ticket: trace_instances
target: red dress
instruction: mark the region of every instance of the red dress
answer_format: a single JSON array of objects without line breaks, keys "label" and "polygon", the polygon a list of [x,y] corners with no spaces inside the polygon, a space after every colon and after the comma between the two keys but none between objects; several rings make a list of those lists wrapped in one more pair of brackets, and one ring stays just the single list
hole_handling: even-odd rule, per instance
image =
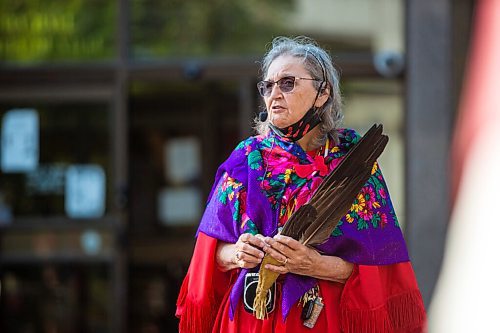
[{"label": "red dress", "polygon": [[[317,332],[338,333],[422,332],[425,324],[425,310],[410,261],[384,265],[355,265],[351,275],[345,284],[318,280],[319,292],[325,304],[313,329],[305,327],[301,319],[302,306],[297,302],[284,319],[282,313],[280,284],[278,284],[275,310],[264,320],[260,320],[245,311],[241,299],[235,304],[234,317],[230,318],[230,292],[240,272],[236,269],[228,272],[221,272],[216,264],[215,255],[220,232],[227,234],[227,229],[216,229],[212,237],[200,231],[190,266],[179,295],[176,315],[180,318],[179,333],[246,333]],[[337,151],[348,148],[340,145],[331,149],[325,148],[334,158],[326,167],[323,157],[324,153],[319,154],[313,153],[307,157],[310,163],[299,163],[293,149],[288,151],[278,144],[268,151],[262,147],[242,144],[235,152],[237,161],[242,160],[238,154],[246,154],[248,161],[244,160],[244,167],[237,163],[231,170],[261,170],[266,176],[266,181],[257,178],[257,184],[248,181],[247,188],[260,191],[261,187],[271,194],[285,184],[285,191],[281,195],[272,194],[270,199],[280,200],[279,219],[280,225],[284,224],[295,210],[308,201],[319,182],[313,175],[324,176],[340,162],[341,156],[335,156]],[[259,204],[255,195],[250,200],[242,183],[227,173],[220,175],[221,184],[218,193],[224,201],[223,209],[216,205],[217,209],[209,212],[207,220],[201,222],[216,227],[229,225],[230,231],[235,226],[241,229],[250,225],[251,219],[247,214],[247,200],[254,210]],[[352,218],[356,213],[379,217],[378,229],[366,227],[367,232],[379,233],[387,222],[383,218],[390,211],[377,212],[366,207],[381,207],[375,199],[375,191],[384,199],[386,195],[382,188],[365,193],[356,203],[359,209],[346,215],[345,226],[355,225]],[[259,163],[259,156],[266,156],[265,170]],[[298,185],[300,179],[309,179],[310,185]],[[375,164],[372,177],[379,176]],[[359,243],[353,242],[353,252]],[[235,203],[234,207],[227,202]],[[235,209],[225,209],[229,206]]]},{"label": "red dress", "polygon": [[345,332],[353,333],[368,332],[378,333],[383,332],[423,332],[425,323],[425,311],[411,265],[407,262],[385,266],[374,266],[356,265],[350,277],[345,285],[339,283],[319,280],[320,294],[325,305],[313,329],[305,327],[300,317],[302,309],[300,304],[292,308],[286,319],[282,318],[280,299],[280,289],[278,284],[275,310],[264,320],[259,320],[244,310],[241,300],[237,306],[233,321],[229,316],[229,292],[237,274],[237,271],[223,272],[218,269],[215,262],[215,252],[217,240],[199,232],[197,243],[190,267],[181,289],[178,301],[176,314],[180,319],[179,332],[243,333],[326,332],[330,333]]}]

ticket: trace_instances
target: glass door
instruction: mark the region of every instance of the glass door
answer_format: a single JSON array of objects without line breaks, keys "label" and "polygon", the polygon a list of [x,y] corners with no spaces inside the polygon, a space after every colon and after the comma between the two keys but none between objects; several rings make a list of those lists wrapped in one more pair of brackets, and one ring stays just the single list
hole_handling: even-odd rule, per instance
[{"label": "glass door", "polygon": [[[132,82],[129,121],[129,155],[130,213],[129,320],[130,330],[134,332],[167,332],[176,330],[178,324],[174,314],[177,295],[188,266],[194,244],[194,235],[205,205],[206,199],[213,182],[217,166],[228,156],[239,140],[239,85],[237,81],[151,82]],[[251,127],[251,118],[247,125]]]},{"label": "glass door", "polygon": [[[55,89],[49,85],[32,90],[28,87],[21,88],[24,98],[3,96],[0,105],[0,273],[1,288],[0,315],[0,332],[112,332],[113,319],[116,315],[114,308],[115,261],[117,254],[116,230],[121,217],[116,214],[114,174],[116,162],[112,141],[113,135],[113,112],[111,94],[97,98],[72,93],[77,90]],[[92,87],[81,86],[77,91],[90,91]]]}]

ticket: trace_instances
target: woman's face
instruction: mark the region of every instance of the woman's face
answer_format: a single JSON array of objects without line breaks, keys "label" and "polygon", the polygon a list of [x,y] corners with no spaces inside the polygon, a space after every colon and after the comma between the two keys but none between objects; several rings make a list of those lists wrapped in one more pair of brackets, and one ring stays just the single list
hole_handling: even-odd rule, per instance
[{"label": "woman's face", "polygon": [[[301,119],[312,106],[317,93],[312,80],[296,79],[294,89],[287,93],[282,92],[277,84],[273,85],[272,91],[269,96],[265,96],[264,100],[271,122],[279,128],[286,127],[293,124]],[[302,64],[301,59],[288,55],[284,55],[276,58],[270,65],[264,80],[267,81],[276,82],[284,77],[307,78],[311,79],[312,77]],[[320,94],[314,106],[318,107],[324,104],[328,97],[328,93]],[[324,91],[328,92],[328,88]]]}]

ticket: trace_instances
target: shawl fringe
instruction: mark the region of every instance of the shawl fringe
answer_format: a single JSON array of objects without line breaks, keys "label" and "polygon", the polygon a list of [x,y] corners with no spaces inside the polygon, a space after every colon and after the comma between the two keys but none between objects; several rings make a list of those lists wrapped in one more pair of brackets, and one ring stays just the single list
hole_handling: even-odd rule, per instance
[{"label": "shawl fringe", "polygon": [[389,298],[387,303],[387,307],[393,328],[397,330],[414,330],[419,328],[423,329],[425,325],[426,317],[424,305],[419,290],[415,290],[407,293]]},{"label": "shawl fringe", "polygon": [[183,282],[178,296],[176,316],[180,319],[179,324],[179,332],[191,333],[198,332],[210,332],[213,325],[211,322],[215,318],[214,311],[216,311],[214,302],[213,301],[213,296],[208,298],[212,300],[208,302],[195,302],[188,297],[189,277],[187,276]]},{"label": "shawl fringe", "polygon": [[202,233],[199,233],[190,267],[182,284],[177,301],[177,306],[176,315],[179,319],[179,333],[189,333],[212,332],[213,327],[216,320],[221,302],[223,297],[223,293],[220,289],[226,287],[230,280],[231,274],[227,274],[218,270],[214,261],[217,240],[209,237]]},{"label": "shawl fringe", "polygon": [[343,308],[341,311],[341,323],[342,331],[346,333],[360,333],[403,332],[423,332],[425,325],[426,315],[420,292],[417,289],[406,293],[397,295],[390,297],[384,305],[374,309],[364,310]]},{"label": "shawl fringe", "polygon": [[196,302],[188,301],[184,302],[182,316],[180,316],[179,327],[179,332],[188,333],[211,332],[213,328],[220,304],[214,300],[207,302]]}]

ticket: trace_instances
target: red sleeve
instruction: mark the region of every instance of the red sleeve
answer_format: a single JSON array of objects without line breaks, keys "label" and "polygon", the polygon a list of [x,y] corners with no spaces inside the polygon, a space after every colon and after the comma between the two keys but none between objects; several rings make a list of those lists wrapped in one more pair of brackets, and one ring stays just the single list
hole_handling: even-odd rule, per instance
[{"label": "red sleeve", "polygon": [[177,302],[176,316],[180,318],[179,329],[180,333],[210,332],[216,317],[222,298],[227,290],[227,285],[230,284],[233,272],[223,272],[216,267],[215,259],[215,255],[217,244],[217,239],[208,236],[201,232],[199,232],[191,262],[186,276],[181,287]]},{"label": "red sleeve", "polygon": [[426,320],[425,309],[413,270],[410,261],[386,266],[374,266],[356,265],[351,276],[345,285],[341,300],[341,327],[346,333],[363,332],[369,333],[384,332],[420,332],[424,330]]}]

